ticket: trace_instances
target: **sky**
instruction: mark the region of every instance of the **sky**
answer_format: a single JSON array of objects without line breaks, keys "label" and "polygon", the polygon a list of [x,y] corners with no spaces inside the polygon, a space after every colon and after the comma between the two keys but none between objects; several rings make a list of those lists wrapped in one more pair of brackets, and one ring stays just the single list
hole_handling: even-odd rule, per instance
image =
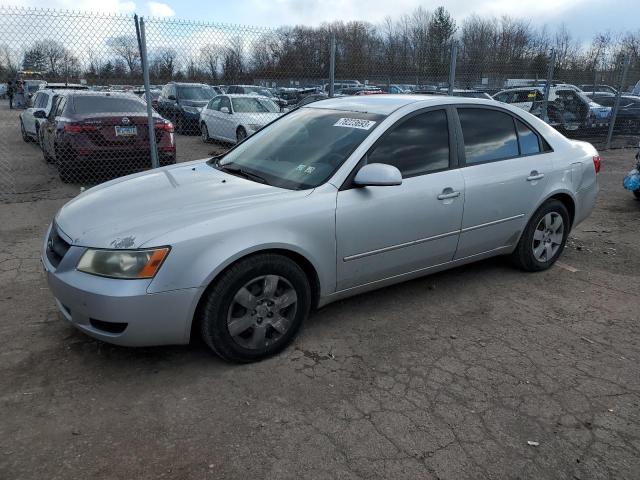
[{"label": "sky", "polygon": [[505,15],[528,19],[535,26],[546,26],[552,30],[564,23],[574,37],[583,42],[588,42],[595,33],[609,31],[613,33],[640,30],[638,0],[450,0],[446,2],[438,0],[211,0],[205,3],[200,0],[166,0],[158,1],[136,0],[42,0],[0,0],[0,5],[22,6],[130,14],[135,12],[143,16],[168,17],[209,22],[216,22],[269,27],[294,24],[315,25],[336,20],[363,20],[376,24],[381,22],[387,17],[397,18],[404,13],[409,13],[419,6],[432,10],[443,4],[460,24],[470,14],[498,16]]}]

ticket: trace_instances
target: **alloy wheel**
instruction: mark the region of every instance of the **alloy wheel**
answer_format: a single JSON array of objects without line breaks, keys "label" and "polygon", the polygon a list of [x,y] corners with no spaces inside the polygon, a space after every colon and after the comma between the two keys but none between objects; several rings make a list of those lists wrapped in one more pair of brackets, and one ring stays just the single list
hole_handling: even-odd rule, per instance
[{"label": "alloy wheel", "polygon": [[230,335],[238,345],[251,350],[264,349],[287,333],[293,322],[296,313],[298,300],[296,292],[292,285],[286,278],[276,275],[264,275],[251,280],[236,292],[229,308],[227,318],[227,327]]},{"label": "alloy wheel", "polygon": [[536,260],[543,263],[549,262],[558,252],[562,244],[564,233],[564,224],[561,214],[554,212],[550,212],[543,216],[536,227],[533,237],[533,254]]}]

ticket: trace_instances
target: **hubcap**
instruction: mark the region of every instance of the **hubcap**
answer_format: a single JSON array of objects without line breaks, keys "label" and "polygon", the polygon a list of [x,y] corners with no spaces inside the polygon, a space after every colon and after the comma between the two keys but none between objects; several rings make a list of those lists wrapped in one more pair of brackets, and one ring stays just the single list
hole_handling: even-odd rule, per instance
[{"label": "hubcap", "polygon": [[297,293],[289,281],[283,277],[276,275],[266,275],[252,279],[236,292],[229,308],[227,319],[227,328],[234,341],[239,345],[248,349],[262,349],[274,343],[286,333],[293,323],[297,308]]},{"label": "hubcap", "polygon": [[560,248],[563,239],[564,227],[562,216],[555,212],[549,212],[539,222],[534,233],[533,240],[533,254],[537,261],[545,263],[551,260],[557,253]]}]

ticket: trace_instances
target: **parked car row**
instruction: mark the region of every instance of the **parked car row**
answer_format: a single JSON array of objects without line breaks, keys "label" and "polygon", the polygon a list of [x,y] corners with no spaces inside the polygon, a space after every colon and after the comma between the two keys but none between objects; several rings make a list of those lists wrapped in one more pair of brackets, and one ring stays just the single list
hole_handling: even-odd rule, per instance
[{"label": "parked car row", "polygon": [[[85,90],[43,89],[36,93],[33,106],[22,112],[20,118],[22,137],[25,142],[37,141],[47,162],[55,164],[62,182],[95,183],[110,178],[149,168],[151,164],[147,111],[146,103],[135,94],[89,91]],[[154,126],[160,165],[174,164],[176,160],[176,149],[173,131],[173,124],[154,112]]]}]

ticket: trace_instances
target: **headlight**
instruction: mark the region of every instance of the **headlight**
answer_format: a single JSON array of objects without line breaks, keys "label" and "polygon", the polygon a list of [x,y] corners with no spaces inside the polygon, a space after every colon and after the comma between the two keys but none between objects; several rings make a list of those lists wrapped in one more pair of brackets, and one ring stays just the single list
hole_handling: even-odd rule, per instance
[{"label": "headlight", "polygon": [[248,124],[249,129],[256,131],[262,128],[264,126],[261,124]]},{"label": "headlight", "polygon": [[153,278],[162,264],[170,250],[167,246],[162,248],[142,250],[100,250],[88,249],[83,255],[77,265],[77,270],[87,273],[106,277],[126,279],[138,279]]},{"label": "headlight", "polygon": [[200,114],[201,110],[201,109],[196,107],[190,106],[184,106],[183,109],[186,112],[194,114]]}]

